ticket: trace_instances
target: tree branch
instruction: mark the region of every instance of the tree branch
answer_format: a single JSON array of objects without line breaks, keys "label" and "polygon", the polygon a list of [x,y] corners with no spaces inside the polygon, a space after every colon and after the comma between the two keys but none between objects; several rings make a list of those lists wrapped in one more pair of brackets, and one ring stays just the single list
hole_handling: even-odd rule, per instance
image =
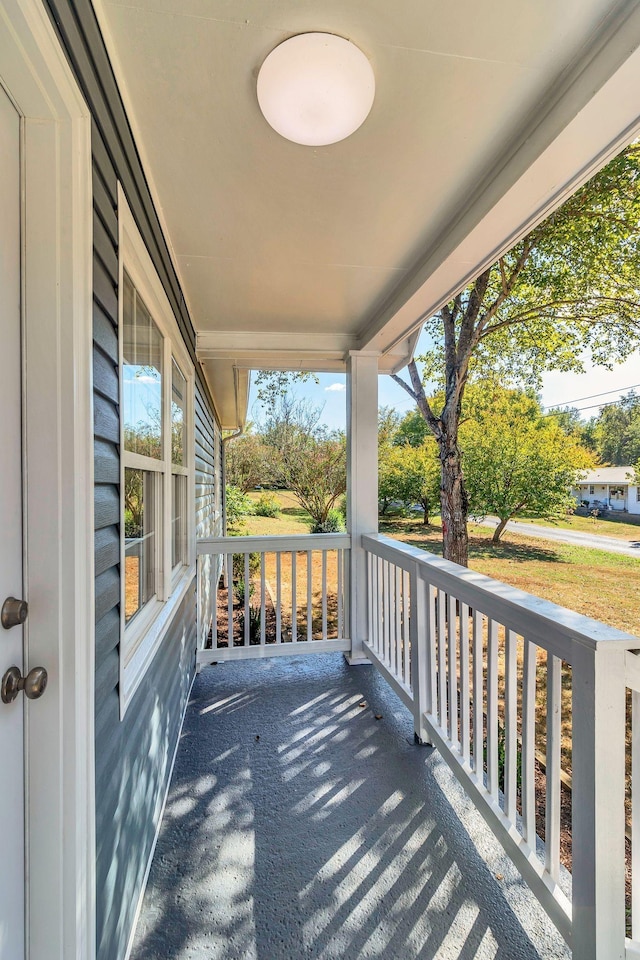
[{"label": "tree branch", "polygon": [[393,374],[392,379],[397,383],[406,391],[416,404],[426,422],[436,438],[439,439],[442,431],[442,425],[440,420],[435,415],[427,399],[421,379],[414,359],[412,359],[407,366],[411,381],[411,387],[397,375]]}]

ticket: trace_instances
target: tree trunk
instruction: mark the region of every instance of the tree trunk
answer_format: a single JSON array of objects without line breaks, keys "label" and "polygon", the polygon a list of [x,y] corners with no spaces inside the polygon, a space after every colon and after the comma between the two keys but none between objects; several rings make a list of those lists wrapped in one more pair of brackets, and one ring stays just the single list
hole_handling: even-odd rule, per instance
[{"label": "tree trunk", "polygon": [[457,442],[457,436],[450,436],[444,431],[440,440],[440,456],[442,472],[441,495],[441,510],[443,534],[443,557],[462,566],[468,566],[468,535],[467,528],[468,506],[468,497],[462,472],[461,455]]},{"label": "tree trunk", "polygon": [[429,525],[430,521],[429,510],[429,508],[423,508],[423,524],[425,525]]},{"label": "tree trunk", "polygon": [[498,524],[494,531],[492,538],[492,543],[498,544],[501,536],[508,522],[509,518],[504,519],[500,519]]}]

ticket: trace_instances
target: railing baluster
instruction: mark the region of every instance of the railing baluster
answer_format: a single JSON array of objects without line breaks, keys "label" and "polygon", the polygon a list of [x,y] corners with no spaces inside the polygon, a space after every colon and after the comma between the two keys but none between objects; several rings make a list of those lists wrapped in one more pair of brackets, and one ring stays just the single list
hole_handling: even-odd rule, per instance
[{"label": "railing baluster", "polygon": [[438,588],[437,595],[437,629],[438,663],[439,709],[439,724],[444,732],[448,733],[447,686],[446,657],[446,593]]},{"label": "railing baluster", "polygon": [[395,566],[395,617],[396,621],[395,628],[396,652],[396,673],[400,680],[403,678],[402,636],[402,570],[399,566]]},{"label": "railing baluster", "polygon": [[350,626],[350,550],[346,548],[343,552],[343,573],[344,595],[343,603],[344,611],[345,634],[345,638],[349,640],[351,631]]},{"label": "railing baluster", "polygon": [[233,554],[227,554],[227,581],[228,601],[227,605],[228,621],[228,648],[231,649],[233,645]]},{"label": "railing baluster", "polygon": [[448,624],[447,628],[448,646],[447,656],[448,668],[448,685],[450,728],[450,737],[452,749],[456,750],[459,744],[458,721],[458,693],[457,682],[458,678],[456,612],[456,598],[450,593],[447,599],[447,616]]},{"label": "railing baluster", "polygon": [[536,848],[535,785],[535,711],[536,687],[537,645],[524,638],[523,684],[522,701],[522,817],[524,838],[532,849]]},{"label": "railing baluster", "polygon": [[245,551],[244,558],[244,645],[249,647],[250,637],[250,600],[249,577],[249,553]]},{"label": "railing baluster", "polygon": [[281,601],[282,587],[281,564],[281,554],[279,551],[276,555],[276,643],[281,643],[282,639],[282,620]]},{"label": "railing baluster", "polygon": [[515,823],[517,814],[517,637],[514,631],[507,629],[505,645],[505,766],[504,781],[505,811],[506,815],[511,822]]},{"label": "railing baluster", "polygon": [[[436,612],[437,597],[435,589],[431,584],[426,584],[426,618],[428,679],[427,694],[427,709],[432,717],[439,722],[437,675],[437,645]],[[415,588],[419,590],[420,578],[416,578]]]},{"label": "railing baluster", "polygon": [[545,866],[555,881],[559,875],[560,831],[560,796],[561,784],[560,777],[561,741],[561,660],[557,657],[547,653],[547,689],[546,693],[547,705],[546,792],[545,823]]},{"label": "railing baluster", "polygon": [[313,637],[313,622],[312,589],[312,553],[310,549],[307,553],[307,641],[311,641]]},{"label": "railing baluster", "polygon": [[498,746],[498,623],[492,619],[488,620],[487,677],[487,760],[488,788],[491,795],[497,800],[498,794],[499,769]]},{"label": "railing baluster", "polygon": [[631,879],[632,885],[631,904],[632,940],[640,940],[640,691],[632,690],[632,704],[631,787],[631,828],[632,832],[631,847]]},{"label": "railing baluster", "polygon": [[480,785],[482,786],[484,777],[483,734],[484,730],[483,687],[483,614],[474,608],[472,622],[473,636],[472,640],[473,658],[473,767]]},{"label": "railing baluster", "polygon": [[[343,588],[342,583],[343,565],[343,551],[339,550],[336,553],[337,585],[337,635],[338,639],[344,638],[343,619],[343,601],[342,592]],[[367,588],[369,592],[370,579],[369,574],[369,556],[367,556]],[[367,637],[370,638],[370,629],[368,625],[367,630]],[[367,608],[369,612],[369,603]]]},{"label": "railing baluster", "polygon": [[297,643],[297,555],[296,551],[291,551],[291,591],[292,599],[291,628],[291,639],[292,643]]},{"label": "railing baluster", "polygon": [[469,660],[469,608],[467,604],[461,602],[459,619],[460,629],[460,686],[461,708],[461,742],[463,759],[468,765],[470,762],[470,683]]},{"label": "railing baluster", "polygon": [[261,551],[260,560],[260,644],[266,645],[266,566],[265,553]]},{"label": "railing baluster", "polygon": [[371,554],[368,555],[369,563],[369,578],[368,582],[369,586],[369,638],[375,652],[378,652],[377,633],[377,618],[375,614],[377,603],[376,581],[377,559]]},{"label": "railing baluster", "polygon": [[327,640],[327,552],[322,550],[322,639]]},{"label": "railing baluster", "polygon": [[402,591],[403,607],[403,650],[404,668],[403,677],[406,685],[410,687],[411,681],[410,666],[411,660],[410,625],[409,627],[410,615],[410,573],[404,569],[402,573],[403,579],[403,587]]},{"label": "railing baluster", "polygon": [[389,612],[389,636],[390,640],[389,657],[391,670],[394,675],[397,675],[397,656],[396,629],[395,631],[396,623],[395,615],[396,607],[395,584],[395,565],[390,563],[388,567]]},{"label": "railing baluster", "polygon": [[384,663],[391,665],[391,633],[390,612],[389,583],[389,564],[387,560],[382,560],[382,587],[383,609],[384,637]]}]

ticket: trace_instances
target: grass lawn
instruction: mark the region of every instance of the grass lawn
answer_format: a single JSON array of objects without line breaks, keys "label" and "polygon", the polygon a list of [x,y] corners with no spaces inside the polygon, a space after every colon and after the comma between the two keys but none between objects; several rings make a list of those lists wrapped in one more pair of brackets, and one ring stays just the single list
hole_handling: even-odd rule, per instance
[{"label": "grass lawn", "polygon": [[270,536],[275,535],[307,535],[310,531],[311,517],[301,506],[293,493],[285,490],[269,491],[252,491],[247,495],[252,502],[256,503],[264,492],[277,499],[281,505],[281,515],[275,518],[252,516],[246,517],[246,526],[239,532],[243,535]]},{"label": "grass lawn", "polygon": [[[479,524],[470,524],[470,567],[494,578],[634,634],[640,634],[640,560],[592,549],[513,534],[507,529],[500,544],[495,547],[491,542],[492,530]],[[381,524],[381,532],[442,555],[441,530],[438,520],[426,528],[413,520],[394,520]]]},{"label": "grass lawn", "polygon": [[[473,523],[469,525],[470,539],[470,567],[499,580],[629,632],[640,635],[640,560],[577,546],[531,538],[506,531],[500,544],[494,547],[491,542],[492,529]],[[282,513],[276,518],[249,516],[242,533],[261,535],[308,534],[310,518],[290,491],[270,491],[282,504]],[[438,517],[427,527],[420,520],[402,519],[380,520],[381,532],[438,554],[442,552],[440,523]],[[571,517],[567,529],[578,529],[578,521],[589,531],[613,536],[611,527],[620,533],[627,528],[640,537],[640,526],[616,520],[597,521],[596,527],[589,518]],[[253,491],[248,495],[254,503],[261,496],[261,491]]]},{"label": "grass lawn", "polygon": [[564,530],[588,533],[593,535],[604,536],[625,540],[631,540],[636,541],[640,540],[640,516],[625,514],[618,516],[610,512],[606,519],[599,519],[577,515],[573,515],[556,522],[545,520],[519,518],[518,523],[530,523],[534,525],[555,527],[560,530]]}]

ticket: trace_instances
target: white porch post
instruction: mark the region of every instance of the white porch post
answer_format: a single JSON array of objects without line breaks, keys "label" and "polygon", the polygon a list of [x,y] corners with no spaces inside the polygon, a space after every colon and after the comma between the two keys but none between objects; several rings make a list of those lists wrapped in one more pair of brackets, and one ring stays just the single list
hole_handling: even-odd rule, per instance
[{"label": "white porch post", "polygon": [[363,642],[367,637],[367,590],[366,555],[360,544],[361,534],[378,532],[378,470],[377,455],[378,381],[378,353],[350,351],[347,365],[347,503],[348,507],[347,526],[352,539],[351,552],[351,600],[350,607],[351,653],[347,658],[351,664],[368,662],[363,649]]}]

